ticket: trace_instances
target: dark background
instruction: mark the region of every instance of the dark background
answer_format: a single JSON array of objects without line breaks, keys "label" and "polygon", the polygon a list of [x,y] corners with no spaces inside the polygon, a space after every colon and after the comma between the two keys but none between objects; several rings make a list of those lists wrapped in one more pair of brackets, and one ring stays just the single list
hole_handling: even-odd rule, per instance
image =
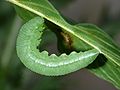
[{"label": "dark background", "polygon": [[[83,69],[73,73],[64,76],[56,77],[48,77],[36,74],[37,73],[32,72],[23,66],[16,54],[15,45],[17,33],[18,33],[19,29],[23,23],[23,22],[17,15],[12,5],[7,2],[3,0],[0,0],[0,90],[90,90],[117,90],[113,85],[105,81],[100,79],[86,70],[87,69]],[[74,20],[79,23],[79,22],[84,23],[82,22],[93,23],[97,25],[104,30],[115,40],[118,45],[120,45],[120,0],[50,0],[55,7],[61,12],[61,14],[67,18]],[[58,53],[57,47],[56,44],[57,40],[55,36],[52,32],[48,31],[49,33],[50,34],[45,34],[43,40],[44,38],[45,43],[43,43],[43,49],[47,50],[51,53]]]}]

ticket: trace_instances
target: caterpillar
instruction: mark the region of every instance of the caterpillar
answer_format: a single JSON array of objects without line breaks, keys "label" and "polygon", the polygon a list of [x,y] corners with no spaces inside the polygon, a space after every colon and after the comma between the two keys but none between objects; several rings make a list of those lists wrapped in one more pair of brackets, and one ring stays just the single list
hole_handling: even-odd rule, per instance
[{"label": "caterpillar", "polygon": [[28,68],[33,71],[40,74],[50,76],[55,76],[64,75],[78,70],[87,66],[94,61],[96,57],[97,57],[99,53],[96,49],[92,49],[84,52],[80,52],[78,53],[74,51],[67,55],[64,53],[59,56],[58,56],[54,54],[48,55],[48,53],[49,52],[45,51],[40,52],[37,48],[37,47],[40,43],[43,32],[45,30],[44,23],[44,19],[41,17],[35,17],[26,23],[22,26],[18,35],[16,43],[16,47],[18,56],[23,64]]}]

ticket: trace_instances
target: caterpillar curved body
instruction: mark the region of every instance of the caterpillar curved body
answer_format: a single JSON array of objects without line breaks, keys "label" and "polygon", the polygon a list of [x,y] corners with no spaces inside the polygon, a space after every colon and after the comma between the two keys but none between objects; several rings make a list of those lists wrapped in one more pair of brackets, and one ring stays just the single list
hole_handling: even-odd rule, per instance
[{"label": "caterpillar curved body", "polygon": [[97,50],[93,49],[85,52],[81,52],[79,53],[73,52],[69,55],[63,54],[59,56],[57,56],[54,54],[48,56],[48,52],[47,51],[39,52],[39,50],[37,48],[41,40],[41,37],[44,30],[44,19],[40,17],[35,17],[35,18],[29,21],[25,24],[24,24],[20,30],[17,40],[17,46],[16,44],[17,52],[18,56],[25,66],[29,68],[31,70],[37,73],[49,76],[55,76],[67,74],[71,72],[73,72],[80,69],[85,67],[94,61],[97,56],[100,53]]}]

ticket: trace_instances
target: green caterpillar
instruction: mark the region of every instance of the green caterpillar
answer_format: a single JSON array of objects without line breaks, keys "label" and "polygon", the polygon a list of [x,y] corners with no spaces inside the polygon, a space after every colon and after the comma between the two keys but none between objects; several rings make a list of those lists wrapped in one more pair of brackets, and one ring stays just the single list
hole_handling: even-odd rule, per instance
[{"label": "green caterpillar", "polygon": [[85,67],[94,61],[97,56],[98,56],[99,52],[95,49],[90,50],[85,52],[75,53],[77,52],[72,52],[70,55],[62,54],[59,56],[55,56],[57,55],[53,54],[49,56],[47,51],[38,52],[40,51],[37,48],[37,47],[39,44],[40,43],[42,34],[45,28],[44,25],[44,19],[40,17],[36,17],[34,18],[26,23],[27,24],[24,24],[20,30],[17,40],[17,46],[16,44],[17,52],[18,56],[25,66],[29,68],[31,70],[35,72],[43,75],[52,76],[64,75],[75,71]]}]

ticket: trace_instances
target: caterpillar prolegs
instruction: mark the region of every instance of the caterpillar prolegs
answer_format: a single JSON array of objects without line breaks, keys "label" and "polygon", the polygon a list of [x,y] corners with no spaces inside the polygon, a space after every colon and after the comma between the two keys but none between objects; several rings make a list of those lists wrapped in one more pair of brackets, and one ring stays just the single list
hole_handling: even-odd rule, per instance
[{"label": "caterpillar prolegs", "polygon": [[57,56],[54,54],[48,55],[48,52],[46,51],[39,52],[39,49],[38,51],[37,47],[40,43],[42,34],[44,30],[44,19],[40,17],[36,17],[32,19],[31,20],[24,24],[20,30],[17,40],[17,46],[16,44],[17,52],[18,56],[24,65],[31,70],[35,72],[43,75],[52,76],[64,75],[78,70],[87,66],[94,61],[96,57],[97,57],[99,53],[98,51],[94,49],[83,52],[78,52],[80,53],[73,52],[68,55],[64,54],[59,55],[61,56]]}]

